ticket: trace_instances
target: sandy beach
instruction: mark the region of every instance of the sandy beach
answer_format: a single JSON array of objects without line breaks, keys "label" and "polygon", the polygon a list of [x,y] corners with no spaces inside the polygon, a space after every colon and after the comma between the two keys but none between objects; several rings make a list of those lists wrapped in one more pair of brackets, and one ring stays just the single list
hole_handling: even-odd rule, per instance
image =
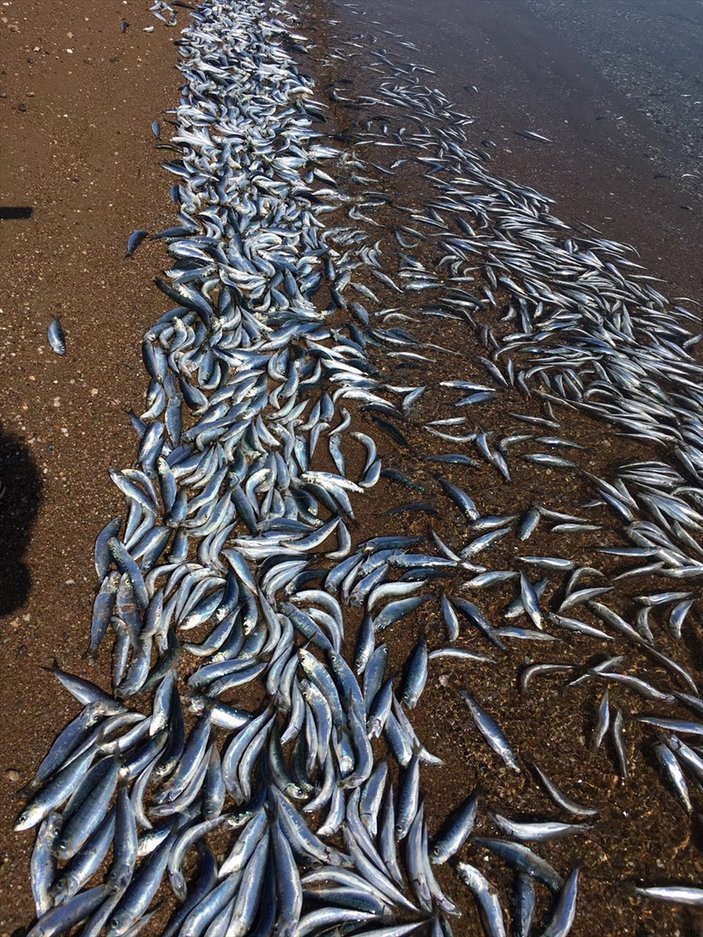
[{"label": "sandy beach", "polygon": [[[145,241],[132,259],[124,257],[132,229],[158,230],[175,222],[169,177],[159,166],[173,154],[157,147],[150,124],[158,120],[169,139],[168,110],[178,104],[177,47],[178,32],[153,18],[140,0],[109,0],[98,6],[83,0],[13,0],[2,7],[3,70],[0,74],[0,259],[5,275],[0,295],[0,457],[0,477],[11,496],[0,500],[0,820],[0,937],[21,937],[33,915],[28,869],[32,836],[12,832],[22,786],[76,708],[44,669],[56,657],[66,669],[86,672],[82,661],[95,586],[92,546],[98,529],[124,509],[107,471],[132,464],[137,443],[126,412],[141,409],[146,380],[140,356],[142,334],[168,306],[152,282],[168,259],[161,243]],[[691,38],[702,33],[703,2],[672,0],[663,22],[662,0],[642,0],[634,17],[623,0],[607,13],[599,0],[590,0],[568,21],[569,5],[552,0],[359,0],[367,20],[403,34],[422,50],[416,56],[436,71],[432,83],[476,119],[469,137],[490,154],[493,171],[554,198],[557,214],[567,222],[592,224],[606,236],[635,245],[647,270],[664,278],[663,292],[703,303],[703,276],[698,259],[703,236],[701,173],[703,151],[700,64]],[[634,937],[685,937],[667,910],[616,903],[610,880],[655,869],[659,855],[643,855],[625,835],[627,810],[640,822],[644,842],[660,845],[663,861],[693,878],[700,866],[700,823],[690,837],[673,814],[662,820],[660,793],[644,804],[633,789],[610,815],[611,830],[600,839],[597,873],[587,888],[589,910],[573,932],[576,937],[607,937],[609,922],[617,921],[617,933]],[[489,681],[495,699],[514,714],[513,730],[530,739],[543,706],[560,706],[559,692],[551,689],[516,714],[517,692],[498,670]],[[458,745],[446,751],[448,782],[427,800],[428,816],[438,821],[467,787],[469,749]],[[348,34],[359,25],[337,2],[298,3],[302,27],[325,52],[331,39],[324,19],[336,16]],[[421,733],[434,745],[463,718],[456,708],[443,714],[447,695],[434,687],[417,716]],[[635,442],[599,452],[599,423],[574,416],[574,431],[593,448],[591,471],[602,471],[619,455],[648,456]],[[358,524],[382,532],[389,484],[382,482],[359,512]],[[560,762],[574,726],[566,722],[556,730],[546,758],[551,771],[577,764],[573,751]],[[441,880],[466,912],[456,934],[480,934],[477,913],[444,869]],[[46,330],[52,316],[59,316],[66,332],[67,356],[57,358],[47,346]],[[662,33],[668,38],[658,50],[678,71],[636,70],[652,59],[651,37]],[[616,781],[590,767],[582,773],[588,796]],[[606,55],[596,25],[609,14],[613,24],[612,55]],[[524,482],[548,497],[554,482],[524,469]],[[344,130],[348,114],[332,107],[328,129]],[[507,798],[518,784],[501,770],[495,782]],[[579,850],[559,845],[556,854],[563,866],[573,862]],[[492,770],[488,761],[470,769],[472,784]],[[436,339],[457,345],[457,334],[438,325]],[[389,639],[394,654],[408,653],[408,638]],[[397,458],[398,447],[380,439],[379,453]],[[110,682],[107,654],[94,673]],[[515,131],[542,133],[550,143],[520,137]],[[314,49],[302,67],[317,76]],[[657,92],[663,102],[647,111],[647,97]],[[656,785],[656,766],[646,765],[647,779]],[[581,490],[563,490],[564,505]],[[159,934],[159,917],[146,933]],[[428,403],[423,418],[438,416]]]},{"label": "sandy beach", "polygon": [[[703,4],[695,0],[602,3],[598,0],[575,4],[557,0],[444,0],[430,4],[416,0],[364,0],[365,19],[376,19],[385,28],[401,32],[423,50],[423,61],[435,70],[437,85],[476,121],[473,135],[477,142],[491,140],[490,152],[499,172],[554,198],[561,216],[569,223],[586,222],[627,243],[634,243],[647,267],[670,282],[670,292],[703,301],[703,279],[694,258],[703,240],[703,103],[700,44],[703,27]],[[536,131],[554,142],[547,144],[519,137],[515,131]],[[667,115],[667,122],[651,107],[655,101]]]},{"label": "sandy beach", "polygon": [[[58,727],[74,712],[70,697],[41,669],[57,657],[65,667],[79,669],[95,586],[92,548],[96,532],[119,508],[119,496],[109,480],[108,468],[131,463],[136,442],[126,412],[140,405],[144,389],[139,350],[143,332],[163,308],[152,282],[163,260],[158,245],[146,243],[133,259],[125,259],[126,241],[133,228],[160,229],[174,219],[167,175],[159,168],[168,151],[155,150],[150,124],[177,103],[179,80],[175,65],[177,32],[154,19],[140,1],[100,3],[60,2],[7,3],[2,9],[3,70],[0,91],[1,180],[0,261],[5,272],[0,303],[0,355],[3,373],[0,400],[2,474],[9,493],[0,506],[2,621],[0,628],[0,803],[0,934],[10,935],[33,919],[28,870],[30,840],[11,831],[21,803],[16,792],[45,753]],[[47,346],[46,331],[53,315],[59,315],[66,332],[67,356],[57,358]],[[30,217],[16,217],[18,207],[31,210]]]}]

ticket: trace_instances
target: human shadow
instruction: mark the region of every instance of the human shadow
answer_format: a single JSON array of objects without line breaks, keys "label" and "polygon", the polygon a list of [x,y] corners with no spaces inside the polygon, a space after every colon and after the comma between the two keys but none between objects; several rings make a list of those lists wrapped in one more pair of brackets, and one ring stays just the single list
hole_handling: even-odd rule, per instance
[{"label": "human shadow", "polygon": [[0,206],[0,220],[25,220],[31,218],[33,212],[33,208],[29,206],[12,206],[6,207]]},{"label": "human shadow", "polygon": [[24,442],[17,436],[0,425],[0,615],[11,613],[24,604],[31,590],[31,574],[23,559],[30,539],[32,527],[38,513],[42,498],[42,476],[34,458]]}]

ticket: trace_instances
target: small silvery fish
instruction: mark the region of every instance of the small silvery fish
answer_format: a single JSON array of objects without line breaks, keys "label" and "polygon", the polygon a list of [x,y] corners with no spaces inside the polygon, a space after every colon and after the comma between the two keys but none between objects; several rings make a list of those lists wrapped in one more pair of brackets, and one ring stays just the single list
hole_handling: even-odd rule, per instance
[{"label": "small silvery fish", "polygon": [[48,342],[53,352],[62,357],[66,353],[65,336],[64,331],[61,323],[57,317],[52,319],[48,329]]}]

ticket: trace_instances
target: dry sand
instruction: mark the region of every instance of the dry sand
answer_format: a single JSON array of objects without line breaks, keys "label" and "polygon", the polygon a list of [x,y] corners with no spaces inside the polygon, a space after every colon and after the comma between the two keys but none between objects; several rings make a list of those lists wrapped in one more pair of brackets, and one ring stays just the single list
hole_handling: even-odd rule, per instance
[{"label": "dry sand", "polygon": [[[0,714],[0,934],[9,934],[33,918],[27,864],[33,836],[12,833],[20,781],[30,776],[58,729],[74,711],[69,698],[41,668],[56,655],[68,667],[79,667],[95,582],[91,553],[95,533],[122,505],[107,475],[108,467],[130,464],[136,443],[125,410],[140,403],[146,385],[139,352],[142,332],[162,311],[160,296],[151,283],[163,260],[157,243],[144,243],[132,261],[124,258],[127,237],[133,228],[160,229],[174,219],[167,174],[158,166],[169,154],[155,149],[149,124],[177,102],[179,75],[175,68],[177,29],[169,29],[150,16],[143,0],[20,0],[1,4],[0,35],[3,69],[0,74],[1,206],[0,393],[0,474],[8,489],[0,505]],[[66,332],[68,354],[60,359],[49,350],[45,332],[53,315],[60,315]],[[14,217],[18,208],[31,208],[31,217]],[[123,17],[131,24],[123,34],[118,26]]]}]

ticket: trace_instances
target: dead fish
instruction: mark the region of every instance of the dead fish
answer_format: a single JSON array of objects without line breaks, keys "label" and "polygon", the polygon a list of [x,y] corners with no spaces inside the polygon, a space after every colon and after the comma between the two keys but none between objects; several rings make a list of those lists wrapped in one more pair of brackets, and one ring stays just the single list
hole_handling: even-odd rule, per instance
[{"label": "dead fish", "polygon": [[515,133],[520,136],[527,139],[534,140],[541,142],[548,143],[552,143],[553,141],[546,137],[538,133],[532,131],[528,131],[516,130]]},{"label": "dead fish", "polygon": [[127,243],[126,257],[132,257],[140,244],[148,236],[148,232],[146,230],[136,229],[130,233]]},{"label": "dead fish", "polygon": [[66,351],[64,330],[58,318],[54,316],[48,328],[48,341],[51,348],[54,353],[60,356],[65,355]]}]

